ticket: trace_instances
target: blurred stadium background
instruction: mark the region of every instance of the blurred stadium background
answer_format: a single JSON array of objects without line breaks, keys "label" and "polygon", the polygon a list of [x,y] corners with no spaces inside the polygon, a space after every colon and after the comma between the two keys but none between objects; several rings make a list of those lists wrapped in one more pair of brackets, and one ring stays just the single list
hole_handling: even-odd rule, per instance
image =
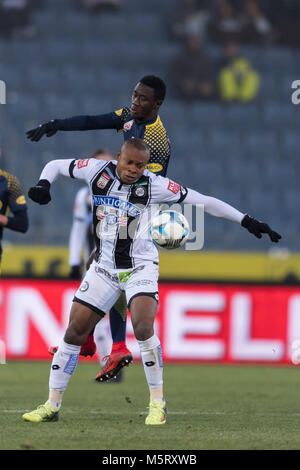
[{"label": "blurred stadium background", "polygon": [[[234,224],[209,217],[205,220],[205,251],[268,253],[268,258],[262,259],[265,280],[284,279],[289,272],[297,275],[299,263],[293,256],[299,249],[298,184],[299,108],[291,102],[292,83],[300,72],[298,37],[296,33],[288,41],[278,26],[278,16],[286,14],[284,25],[289,21],[297,25],[298,2],[261,2],[270,25],[245,37],[222,28],[221,2],[167,0],[141,4],[138,0],[111,1],[117,8],[91,12],[86,5],[98,2],[48,0],[27,2],[22,0],[21,4],[30,6],[23,27],[6,34],[0,41],[1,75],[7,86],[7,104],[0,107],[3,154],[1,166],[19,177],[26,191],[37,179],[43,164],[56,157],[86,156],[102,145],[116,152],[123,141],[114,131],[64,132],[35,144],[26,140],[25,131],[52,118],[84,114],[101,114],[128,105],[132,90],[139,78],[148,73],[160,75],[168,84],[168,94],[160,113],[172,143],[172,156],[169,167],[170,177],[204,193],[214,195],[257,217],[267,221],[284,236],[279,249],[274,249],[267,240],[258,241]],[[204,52],[213,64],[213,79],[217,84],[220,65],[224,59],[224,44],[228,39],[239,43],[241,57],[246,58],[259,76],[258,92],[248,101],[216,99],[187,98],[178,95],[172,67],[182,50],[183,37],[188,34],[200,34]],[[7,243],[3,263],[3,273],[14,274],[15,269],[24,271],[24,263],[15,267],[14,256],[16,244],[66,246],[72,217],[73,198],[79,183],[60,180],[56,185],[53,204],[44,210],[29,201],[31,228],[24,236],[6,230],[4,239]],[[67,271],[57,262],[56,274],[61,275]],[[204,280],[206,267],[211,265],[206,263],[199,274]],[[219,26],[224,37],[214,33]],[[217,279],[224,276],[216,271],[213,276]],[[241,277],[247,278],[241,267]]]},{"label": "blurred stadium background", "polygon": [[[102,114],[129,105],[132,89],[144,74],[157,74],[167,82],[168,92],[160,113],[171,140],[172,152],[168,173],[171,178],[203,193],[218,197],[268,223],[284,237],[275,249],[267,238],[259,241],[237,225],[207,216],[205,220],[205,243],[202,252],[161,252],[162,307],[161,314],[164,334],[172,323],[168,292],[191,292],[200,298],[177,311],[179,324],[189,309],[199,314],[198,335],[190,342],[182,337],[191,333],[196,324],[187,322],[181,331],[173,334],[178,340],[187,341],[185,356],[175,355],[182,343],[172,343],[166,354],[171,359],[210,360],[242,360],[290,363],[291,341],[300,337],[299,316],[300,249],[299,186],[300,111],[297,105],[292,103],[292,83],[300,77],[300,1],[240,1],[154,0],[147,2],[132,0],[97,2],[66,0],[19,1],[12,3],[19,8],[19,25],[1,15],[0,62],[0,79],[6,82],[7,100],[0,110],[2,156],[0,166],[19,177],[26,195],[30,186],[36,182],[45,163],[54,158],[86,157],[99,147],[106,147],[116,153],[123,140],[114,131],[60,132],[53,138],[44,138],[37,144],[25,140],[25,131],[51,119],[82,114]],[[18,319],[13,315],[24,301],[24,316],[36,301],[36,313],[31,312],[38,329],[32,331],[35,346],[10,338],[11,357],[39,357],[47,339],[59,329],[46,331],[36,318],[45,303],[52,307],[55,319],[61,321],[65,313],[62,307],[70,281],[59,280],[68,276],[68,243],[75,194],[81,183],[62,179],[56,183],[51,204],[45,209],[29,201],[30,230],[23,236],[8,230],[4,232],[1,297],[5,314],[2,318],[2,333]],[[205,77],[215,92],[196,96],[186,96],[178,91],[174,66],[181,55],[185,38],[198,35],[201,43],[199,57],[210,59],[212,73]],[[236,45],[239,54],[255,72],[256,84],[245,99],[230,99],[222,91],[221,70],[228,62],[223,50],[228,41]],[[238,312],[243,311],[243,341],[247,343],[250,333],[256,338],[238,355],[239,336],[230,350],[233,322],[240,328]],[[201,349],[201,335],[219,335],[225,342],[225,349],[218,344],[211,357],[208,349]],[[41,294],[41,303],[19,292],[15,299],[13,289],[22,288],[22,281],[10,278],[23,278],[27,287],[34,286],[35,292]],[[220,320],[201,330],[201,312],[207,316],[214,312]],[[59,279],[47,286],[29,279],[34,277]],[[204,299],[208,289],[214,296],[211,304]],[[0,2],[3,14],[11,2]],[[45,307],[43,317],[46,322],[48,312]],[[252,305],[253,323],[249,320]]]},{"label": "blurred stadium background", "polygon": [[[175,363],[166,368],[166,384],[170,407],[168,439],[158,432],[150,438],[141,425],[146,391],[143,372],[133,366],[126,371],[124,384],[112,392],[109,387],[101,390],[102,401],[96,411],[98,391],[88,382],[98,370],[94,362],[82,367],[74,379],[77,384],[67,398],[66,416],[59,433],[27,431],[20,424],[20,410],[29,408],[44,395],[50,364],[15,361],[26,359],[48,359],[47,347],[56,343],[63,333],[73,295],[78,283],[68,279],[68,244],[75,193],[82,183],[60,178],[52,192],[53,202],[46,208],[28,201],[30,230],[24,235],[4,230],[2,270],[0,285],[0,363],[5,362],[3,344],[10,367],[0,367],[2,388],[0,420],[7,433],[1,448],[100,448],[132,448],[138,441],[147,448],[264,448],[299,448],[298,372],[293,367],[299,356],[300,322],[300,244],[299,189],[300,107],[292,103],[292,83],[300,77],[300,0],[154,0],[147,2],[136,0],[0,0],[0,79],[6,82],[6,104],[0,105],[1,168],[20,178],[25,193],[36,182],[45,163],[54,158],[86,157],[101,146],[117,152],[123,139],[113,131],[61,132],[36,144],[26,140],[25,131],[51,119],[82,114],[102,114],[128,105],[133,88],[144,74],[157,74],[166,81],[168,89],[160,114],[171,141],[172,151],[168,174],[173,179],[206,194],[216,196],[268,223],[283,236],[279,246],[273,247],[267,238],[258,240],[235,224],[205,216],[205,247],[199,252],[188,251],[160,252],[160,304],[156,325],[162,343],[165,361]],[[245,83],[245,94],[239,98],[231,96],[232,90],[220,72],[235,58],[242,58],[250,75],[249,83],[242,72],[235,77],[240,88]],[[198,73],[201,86],[194,94],[180,88],[181,78]],[[127,342],[137,360],[139,354],[129,319]],[[192,38],[200,40],[194,54],[184,48],[185,39]],[[228,42],[238,50],[237,57],[225,56]],[[132,436],[132,412],[137,440],[125,437]],[[292,367],[267,367],[271,364],[288,365]],[[124,441],[118,441],[122,424]],[[81,426],[90,432],[78,434]],[[80,397],[88,397],[83,407]],[[188,404],[188,414],[181,403]],[[124,394],[128,408],[124,411]],[[88,423],[83,424],[83,411]],[[186,379],[178,384],[178,376]],[[106,437],[109,427],[112,437]]]}]

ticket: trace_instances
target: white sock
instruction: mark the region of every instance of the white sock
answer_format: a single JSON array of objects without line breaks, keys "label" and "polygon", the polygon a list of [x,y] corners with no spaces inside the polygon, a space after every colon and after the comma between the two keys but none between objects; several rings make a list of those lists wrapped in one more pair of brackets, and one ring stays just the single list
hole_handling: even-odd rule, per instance
[{"label": "white sock", "polygon": [[[155,335],[145,341],[138,341],[147,382],[151,393],[151,389],[160,389],[162,395],[163,375],[163,365],[162,352],[160,343],[159,338]],[[162,396],[155,398],[158,399],[162,399]]]},{"label": "white sock", "polygon": [[102,320],[98,322],[95,328],[94,335],[94,341],[95,341],[99,357],[99,361],[102,366],[105,364],[104,357],[109,355],[111,351],[112,344],[112,340],[111,335],[109,324],[109,319],[106,315]]},{"label": "white sock", "polygon": [[[79,355],[81,346],[73,345],[66,343],[62,340],[59,346],[58,350],[55,354],[52,361],[50,372],[49,383],[49,387],[50,393],[49,398],[50,402],[56,403],[56,400],[52,400],[51,393],[54,390],[62,392],[66,390],[68,383],[77,365]],[[62,393],[61,396],[62,399]]]}]

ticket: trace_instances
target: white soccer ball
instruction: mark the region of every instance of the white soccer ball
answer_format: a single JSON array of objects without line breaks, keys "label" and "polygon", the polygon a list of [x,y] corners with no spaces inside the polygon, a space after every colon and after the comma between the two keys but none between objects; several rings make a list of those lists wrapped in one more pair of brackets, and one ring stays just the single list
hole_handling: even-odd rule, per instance
[{"label": "white soccer ball", "polygon": [[190,232],[189,225],[188,221],[183,215],[176,211],[172,210],[165,210],[157,213],[153,218],[151,224],[150,231],[153,241],[160,247],[168,249],[173,249],[178,248],[184,244],[188,237]]}]

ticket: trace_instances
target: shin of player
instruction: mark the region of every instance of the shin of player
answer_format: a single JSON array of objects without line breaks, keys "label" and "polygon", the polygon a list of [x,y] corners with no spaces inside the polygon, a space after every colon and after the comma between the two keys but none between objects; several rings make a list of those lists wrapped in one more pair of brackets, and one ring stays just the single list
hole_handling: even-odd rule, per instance
[{"label": "shin of player", "polygon": [[147,296],[141,295],[133,298],[130,305],[130,309],[133,327],[140,351],[142,361],[150,393],[150,410],[145,422],[147,424],[164,424],[166,421],[166,405],[163,394],[163,361],[160,340],[154,332],[154,321],[156,313],[158,293],[153,296],[149,295]]},{"label": "shin of player", "polygon": [[49,384],[49,396],[47,402],[43,405],[39,406],[36,410],[23,415],[23,420],[34,422],[56,421],[58,418],[58,413],[62,403],[63,394],[67,387],[71,377],[75,370],[77,365],[81,346],[90,332],[104,315],[102,311],[96,311],[86,306],[75,300],[72,305],[69,323],[63,339],[60,344],[58,349],[53,358],[50,371]]}]

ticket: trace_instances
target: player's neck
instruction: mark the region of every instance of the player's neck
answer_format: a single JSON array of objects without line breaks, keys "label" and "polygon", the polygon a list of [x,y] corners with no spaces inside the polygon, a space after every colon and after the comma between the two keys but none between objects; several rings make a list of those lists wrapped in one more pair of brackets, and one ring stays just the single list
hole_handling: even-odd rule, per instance
[{"label": "player's neck", "polygon": [[149,116],[146,117],[148,118],[140,119],[136,119],[134,120],[137,124],[152,123],[157,119],[158,114],[156,112],[156,114]]}]

